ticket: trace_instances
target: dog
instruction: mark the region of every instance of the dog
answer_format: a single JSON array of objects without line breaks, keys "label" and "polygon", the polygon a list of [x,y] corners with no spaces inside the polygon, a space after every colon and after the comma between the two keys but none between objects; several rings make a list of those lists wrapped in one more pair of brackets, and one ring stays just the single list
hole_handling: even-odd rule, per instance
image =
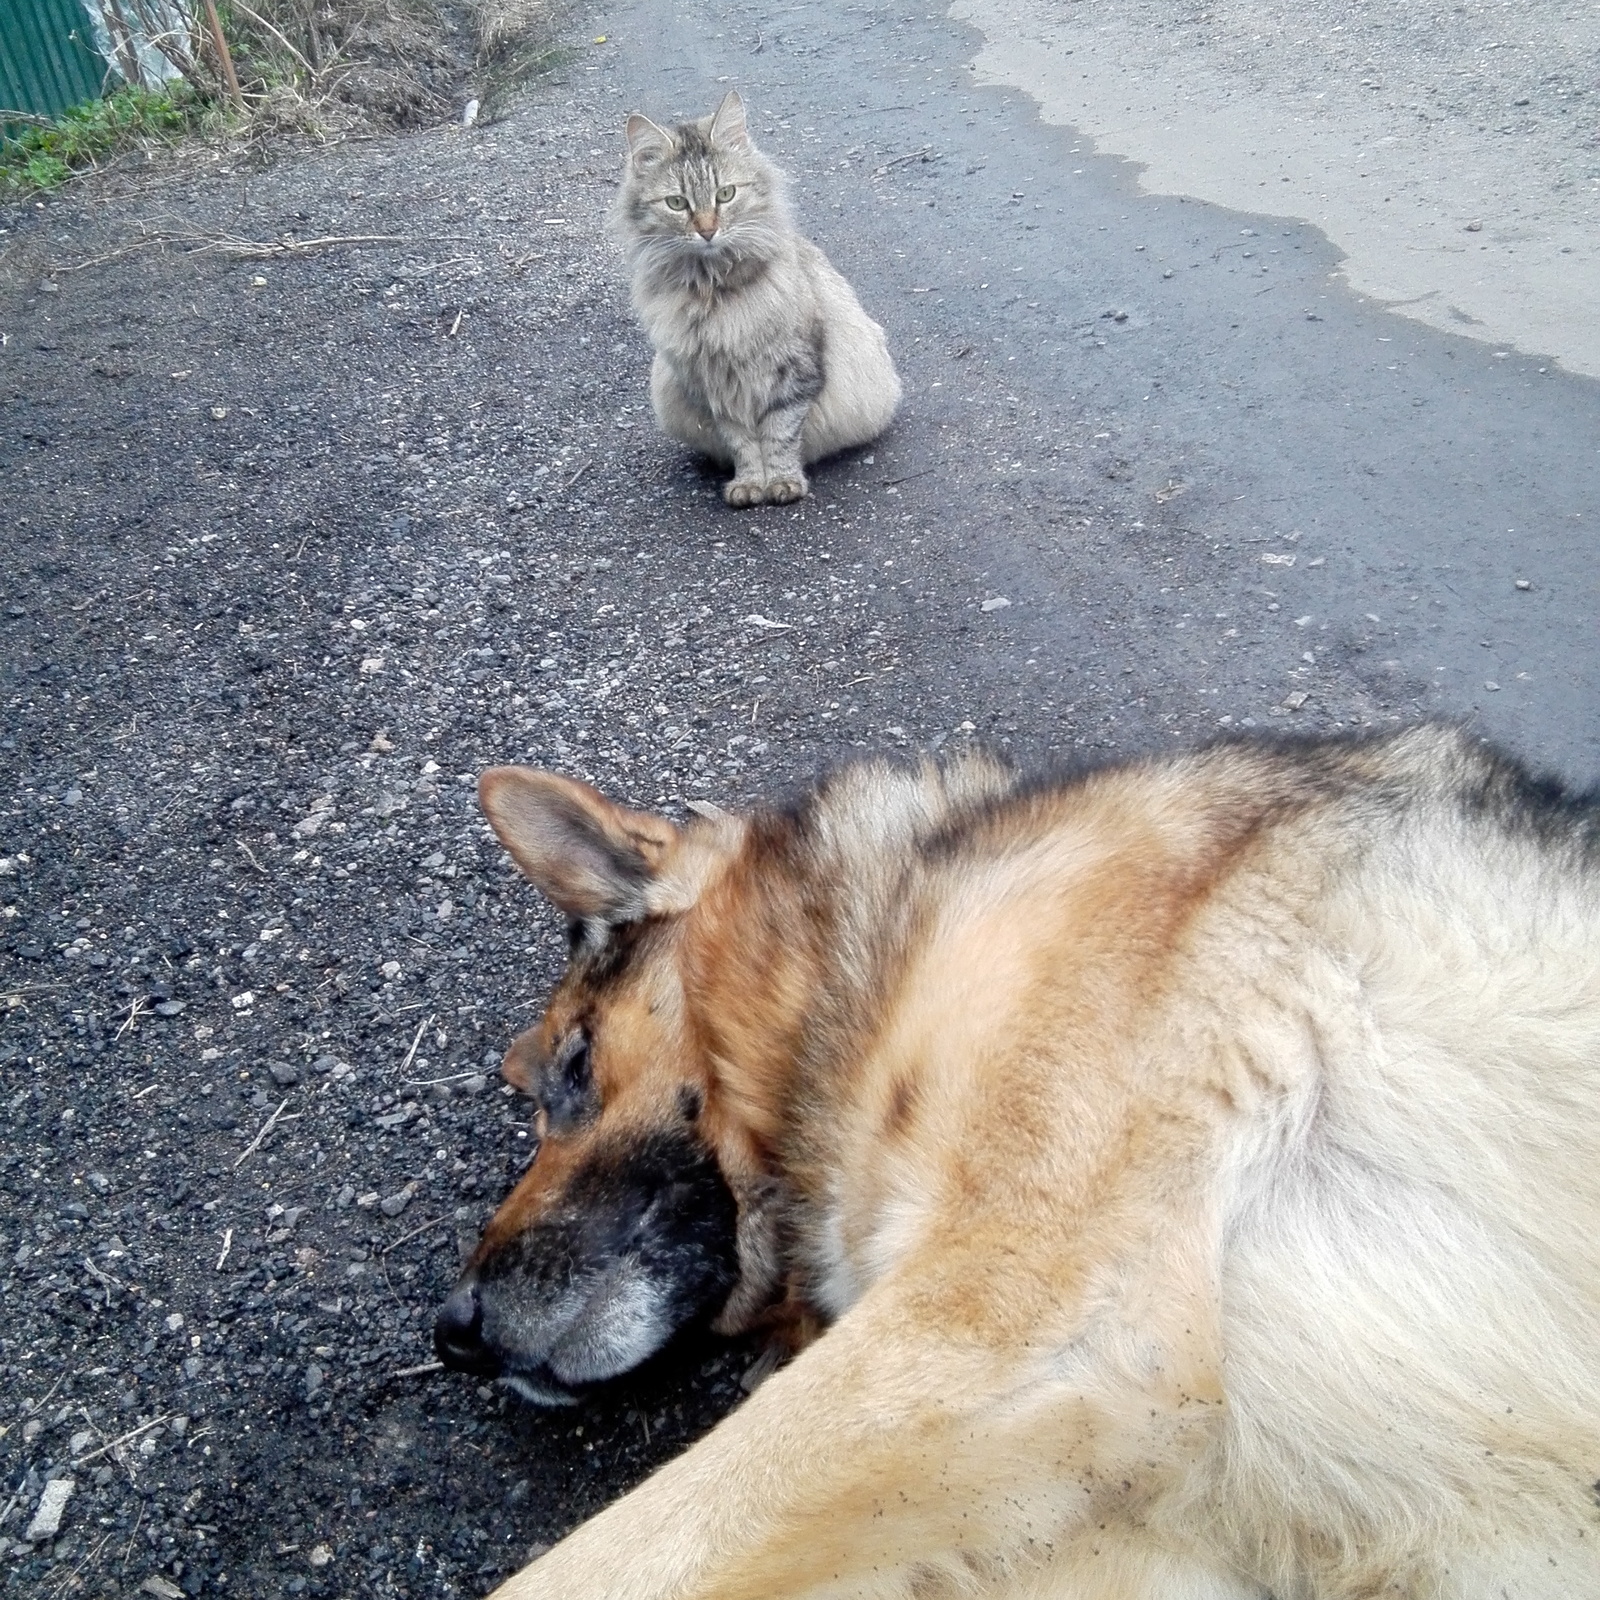
[{"label": "dog", "polygon": [[1379,737],[1215,746],[1061,777],[1024,779],[985,758],[844,767],[790,807],[674,822],[613,804],[581,782],[509,766],[482,775],[480,805],[519,868],[570,919],[570,962],[541,1022],[511,1045],[503,1074],[537,1104],[538,1155],[488,1228],[437,1320],[440,1357],[557,1405],[638,1364],[697,1318],[730,1332],[772,1318],[802,1350],[706,1437],[496,1591],[499,1600],[770,1600],[776,1596],[1064,1600],[1595,1600],[1600,1570],[1600,796],[1566,793],[1452,727],[1421,725]]}]

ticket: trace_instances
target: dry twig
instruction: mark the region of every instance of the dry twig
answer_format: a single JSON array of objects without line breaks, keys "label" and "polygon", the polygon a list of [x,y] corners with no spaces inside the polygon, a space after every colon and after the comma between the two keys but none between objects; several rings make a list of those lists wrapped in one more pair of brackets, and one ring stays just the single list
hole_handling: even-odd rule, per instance
[{"label": "dry twig", "polygon": [[236,1160],[233,1167],[235,1171],[257,1149],[279,1121],[289,1101],[286,1097],[250,1143]]},{"label": "dry twig", "polygon": [[109,1453],[167,1421],[171,1414],[162,1415],[119,1436],[93,1451],[74,1460],[72,1465],[81,1467]]}]

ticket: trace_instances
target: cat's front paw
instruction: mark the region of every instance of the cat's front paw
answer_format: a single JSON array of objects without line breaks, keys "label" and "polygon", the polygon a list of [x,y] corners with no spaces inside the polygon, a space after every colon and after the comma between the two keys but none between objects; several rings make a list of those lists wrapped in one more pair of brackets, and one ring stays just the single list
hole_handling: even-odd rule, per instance
[{"label": "cat's front paw", "polygon": [[763,503],[768,497],[768,487],[759,481],[746,478],[735,478],[724,485],[723,496],[727,505],[737,509],[746,508]]},{"label": "cat's front paw", "polygon": [[765,492],[768,501],[775,504],[786,504],[795,502],[805,497],[808,492],[808,484],[804,476],[781,476],[770,479],[766,485]]}]

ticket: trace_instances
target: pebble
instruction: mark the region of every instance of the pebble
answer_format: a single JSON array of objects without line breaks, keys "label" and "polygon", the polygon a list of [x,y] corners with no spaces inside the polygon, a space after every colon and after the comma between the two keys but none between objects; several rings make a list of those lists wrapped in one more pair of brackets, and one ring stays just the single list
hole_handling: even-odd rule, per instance
[{"label": "pebble", "polygon": [[75,1489],[76,1481],[69,1476],[50,1480],[45,1484],[36,1511],[23,1536],[28,1543],[36,1543],[53,1538],[60,1529],[66,1506]]},{"label": "pebble", "polygon": [[1514,579],[1514,587],[1520,591],[1526,591],[1530,590],[1532,586],[1530,580],[1523,578]]},{"label": "pebble", "polygon": [[398,1216],[407,1208],[415,1194],[415,1187],[409,1184],[402,1189],[382,1199],[379,1203],[379,1209],[384,1215],[392,1218]]},{"label": "pebble", "polygon": [[270,1062],[267,1069],[275,1084],[283,1088],[293,1087],[301,1083],[301,1075],[295,1067],[286,1062]]},{"label": "pebble", "polygon": [[992,613],[1010,607],[1012,603],[1006,596],[996,596],[982,602],[980,609],[983,613]]}]

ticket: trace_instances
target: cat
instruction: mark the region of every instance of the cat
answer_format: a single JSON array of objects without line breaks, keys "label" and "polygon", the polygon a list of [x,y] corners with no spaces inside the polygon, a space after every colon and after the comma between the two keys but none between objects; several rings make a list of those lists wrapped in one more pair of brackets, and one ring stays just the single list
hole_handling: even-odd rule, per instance
[{"label": "cat", "polygon": [[634,305],[655,351],[650,391],[657,421],[667,435],[735,469],[722,494],[732,508],[798,501],[810,491],[804,465],[877,437],[890,423],[903,391],[882,328],[866,314],[848,283],[793,225],[783,175],[754,147],[742,98],[731,90],[711,116],[666,130],[638,113],[627,118],[625,173],[613,212],[613,230],[632,260]]}]

